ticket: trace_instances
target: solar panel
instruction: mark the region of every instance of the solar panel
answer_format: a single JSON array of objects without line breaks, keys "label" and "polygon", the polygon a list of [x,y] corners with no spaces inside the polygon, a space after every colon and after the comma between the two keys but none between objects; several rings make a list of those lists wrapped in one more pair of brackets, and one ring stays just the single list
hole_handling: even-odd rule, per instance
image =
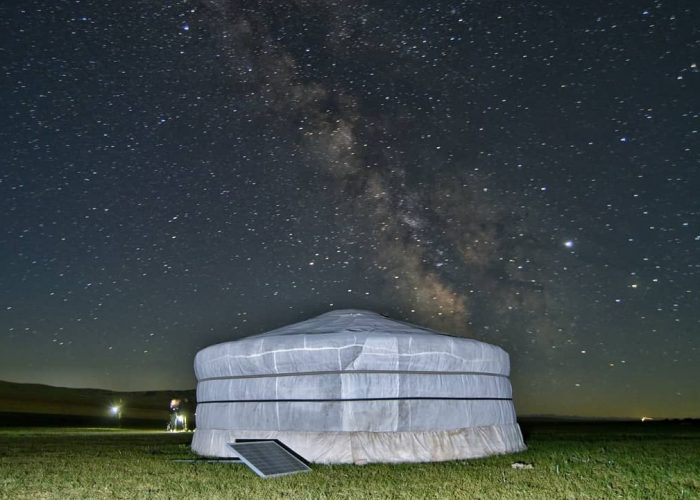
[{"label": "solar panel", "polygon": [[310,471],[310,468],[299,458],[279,442],[272,440],[265,441],[252,441],[231,443],[230,445],[244,463],[259,476],[264,478]]}]

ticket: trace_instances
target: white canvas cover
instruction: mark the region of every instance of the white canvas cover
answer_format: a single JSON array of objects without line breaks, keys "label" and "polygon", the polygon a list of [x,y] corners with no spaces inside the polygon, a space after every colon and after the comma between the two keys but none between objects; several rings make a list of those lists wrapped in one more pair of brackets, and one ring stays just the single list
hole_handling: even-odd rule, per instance
[{"label": "white canvas cover", "polygon": [[507,353],[499,347],[469,339],[450,336],[360,310],[338,310],[267,333],[204,348],[195,357],[195,372],[197,379],[197,424],[192,445],[192,450],[204,456],[236,457],[228,444],[237,439],[278,439],[311,462],[326,463],[409,462],[453,460],[520,451],[525,449],[513,406]]}]

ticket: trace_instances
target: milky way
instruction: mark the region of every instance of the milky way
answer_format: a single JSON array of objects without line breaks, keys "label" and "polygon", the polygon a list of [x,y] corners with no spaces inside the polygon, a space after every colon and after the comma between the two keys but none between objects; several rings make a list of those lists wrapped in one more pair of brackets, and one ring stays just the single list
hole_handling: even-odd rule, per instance
[{"label": "milky way", "polygon": [[699,414],[698,363],[700,245],[698,127],[698,7],[694,3],[589,2],[585,4],[482,2],[295,2],[187,1],[165,5],[36,0],[3,10],[3,120],[0,128],[5,160],[1,176],[0,379],[125,389],[192,387],[191,357],[203,346],[260,332],[336,308],[365,308],[402,320],[501,345],[511,353],[517,407],[521,413],[690,416]]}]

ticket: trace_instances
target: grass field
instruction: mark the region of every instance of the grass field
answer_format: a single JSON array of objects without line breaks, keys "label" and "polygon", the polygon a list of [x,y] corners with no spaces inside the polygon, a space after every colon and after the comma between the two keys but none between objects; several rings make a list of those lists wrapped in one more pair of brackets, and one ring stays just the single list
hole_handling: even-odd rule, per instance
[{"label": "grass field", "polygon": [[[172,459],[192,457],[189,451],[190,434],[102,429],[0,429],[0,498],[218,498],[353,498],[663,498],[700,498],[700,429],[696,426],[652,424],[636,425],[549,425],[534,426],[527,430],[529,450],[520,454],[468,461],[425,464],[346,466],[314,466],[311,473],[261,480],[241,464],[177,463]],[[533,464],[533,469],[512,469],[511,464],[517,461]]]}]

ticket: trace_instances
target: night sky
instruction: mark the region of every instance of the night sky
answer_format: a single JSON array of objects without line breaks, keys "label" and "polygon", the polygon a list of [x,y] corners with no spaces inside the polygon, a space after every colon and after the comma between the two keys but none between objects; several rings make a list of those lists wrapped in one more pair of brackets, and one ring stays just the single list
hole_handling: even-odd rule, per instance
[{"label": "night sky", "polygon": [[403,1],[315,0],[271,1],[205,0],[165,2],[106,0],[13,0],[1,4],[0,201],[0,380],[131,390],[194,387],[193,356],[201,347],[253,334],[339,308],[369,309],[398,319],[501,345],[510,353],[516,406],[520,414],[700,417],[700,5],[699,1]]}]

